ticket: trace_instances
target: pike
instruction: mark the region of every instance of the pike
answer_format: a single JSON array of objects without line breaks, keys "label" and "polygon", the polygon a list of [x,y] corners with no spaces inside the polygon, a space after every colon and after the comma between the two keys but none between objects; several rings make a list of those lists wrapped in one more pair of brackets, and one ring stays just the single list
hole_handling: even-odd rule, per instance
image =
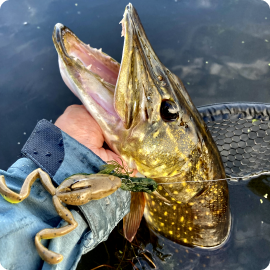
[{"label": "pike", "polygon": [[56,24],[53,34],[53,41],[59,57],[59,66],[63,80],[70,89],[81,101],[102,129],[106,142],[112,150],[122,158],[130,169],[137,169],[139,173],[160,183],[157,190],[158,194],[131,193],[131,201],[130,212],[124,219],[124,230],[126,238],[131,241],[135,235],[140,223],[143,213],[149,226],[154,232],[159,233],[176,242],[190,246],[213,247],[220,245],[227,239],[230,231],[231,218],[229,206],[228,186],[226,181],[206,181],[225,178],[225,172],[220,155],[208,129],[191,100],[181,80],[164,66],[158,58],[148,40],[137,13],[132,4],[127,4],[121,23],[124,43],[121,65],[102,51],[93,48],[79,40],[71,30],[61,24]]}]

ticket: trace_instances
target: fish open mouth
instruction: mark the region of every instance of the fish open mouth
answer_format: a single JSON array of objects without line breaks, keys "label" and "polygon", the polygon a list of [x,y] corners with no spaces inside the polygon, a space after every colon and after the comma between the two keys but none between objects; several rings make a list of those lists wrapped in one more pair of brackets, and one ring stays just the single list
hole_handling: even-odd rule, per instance
[{"label": "fish open mouth", "polygon": [[116,85],[118,75],[120,66],[119,66],[118,62],[106,54],[102,52],[102,49],[98,49],[90,47],[90,45],[87,45],[80,40],[78,38],[71,30],[63,25],[58,23],[55,27],[55,36],[64,55],[68,58],[80,64],[85,68],[96,75],[100,77],[100,79],[114,86]]},{"label": "fish open mouth", "polygon": [[[119,63],[100,49],[93,48],[88,44],[83,43],[69,28],[59,23],[55,25],[53,36],[53,41],[59,56],[59,62],[60,72],[65,83],[70,89],[84,104],[87,107],[85,99],[90,97],[95,102],[97,106],[100,106],[99,110],[103,109],[103,113],[99,112],[116,121],[120,120],[114,106],[114,94],[118,79],[119,72],[121,67]],[[130,16],[131,11],[133,8],[131,4],[129,4],[126,9],[124,14],[124,18],[127,17],[128,12]],[[121,36],[125,36],[126,27],[124,26],[125,22],[123,18],[121,22],[122,28]]]},{"label": "fish open mouth", "polygon": [[69,28],[59,23],[55,25],[53,36],[53,40],[59,56],[59,62],[60,72],[65,83],[76,96],[84,103],[82,95],[84,93],[88,98],[91,97],[93,101],[110,115],[117,118],[117,114],[115,111],[113,104],[113,95],[119,72],[120,66],[118,62],[106,54],[102,52],[102,49],[93,48],[82,42]]}]

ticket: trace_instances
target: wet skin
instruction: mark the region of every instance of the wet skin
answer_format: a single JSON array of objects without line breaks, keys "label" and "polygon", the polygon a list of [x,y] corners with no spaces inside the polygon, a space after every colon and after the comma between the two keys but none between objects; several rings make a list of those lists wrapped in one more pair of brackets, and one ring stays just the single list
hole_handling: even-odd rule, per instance
[{"label": "wet skin", "polygon": [[169,185],[160,184],[158,190],[159,194],[167,199],[167,202],[154,195],[145,195],[146,203],[144,214],[148,224],[153,230],[177,242],[191,246],[212,247],[219,245],[227,238],[230,228],[230,217],[228,187],[226,181],[211,182],[206,180],[221,179],[225,178],[224,168],[217,148],[205,124],[191,100],[180,79],[168,70],[160,61],[153,50],[147,38],[137,13],[130,3],[126,8],[122,22],[122,34],[124,38],[124,45],[121,65],[100,50],[94,49],[80,41],[71,30],[60,24],[56,24],[53,35],[53,39],[59,58],[60,71],[64,81],[67,85],[83,103],[102,129],[106,141],[112,150],[123,158],[129,167],[137,170],[142,174],[155,180],[159,183],[173,183]]},{"label": "wet skin", "polygon": [[121,185],[121,179],[117,177],[110,175],[97,174],[93,175],[82,175],[80,174],[74,175],[66,179],[56,188],[54,187],[48,174],[39,168],[29,174],[24,183],[19,194],[14,192],[8,188],[5,182],[4,176],[0,176],[0,193],[3,197],[3,198],[11,203],[20,203],[30,195],[31,187],[35,180],[39,178],[45,189],[53,196],[52,199],[56,210],[60,217],[66,221],[68,225],[59,228],[47,229],[42,230],[35,235],[35,243],[38,253],[43,260],[50,264],[56,264],[62,261],[63,257],[62,255],[49,250],[41,244],[41,239],[51,239],[65,235],[72,231],[77,227],[77,223],[72,214],[62,203],[69,205],[74,205],[76,206],[85,204],[92,200],[96,200],[101,199],[115,192]]}]

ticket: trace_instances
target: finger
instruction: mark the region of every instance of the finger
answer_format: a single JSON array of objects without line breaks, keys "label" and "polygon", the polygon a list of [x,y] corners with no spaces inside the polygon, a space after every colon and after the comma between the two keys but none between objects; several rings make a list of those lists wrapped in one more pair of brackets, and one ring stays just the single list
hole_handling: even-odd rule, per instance
[{"label": "finger", "polygon": [[93,147],[102,147],[104,140],[103,134],[101,129],[97,123],[94,119],[88,112],[83,105],[70,105],[65,111],[57,120],[54,124],[58,127],[63,131],[84,145],[91,149]]}]

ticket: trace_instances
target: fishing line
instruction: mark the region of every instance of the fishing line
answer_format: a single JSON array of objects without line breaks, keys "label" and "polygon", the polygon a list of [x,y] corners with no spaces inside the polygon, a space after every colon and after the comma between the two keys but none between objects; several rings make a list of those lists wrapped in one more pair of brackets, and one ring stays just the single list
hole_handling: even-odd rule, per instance
[{"label": "fishing line", "polygon": [[188,181],[172,182],[165,182],[161,183],[163,182],[160,183],[160,182],[156,184],[171,184],[186,183],[195,182],[193,183],[198,183],[213,182],[219,181],[230,180],[237,179],[241,179],[244,177],[229,177],[231,178],[215,179],[211,180],[207,180],[201,181],[202,180],[196,181]]}]

